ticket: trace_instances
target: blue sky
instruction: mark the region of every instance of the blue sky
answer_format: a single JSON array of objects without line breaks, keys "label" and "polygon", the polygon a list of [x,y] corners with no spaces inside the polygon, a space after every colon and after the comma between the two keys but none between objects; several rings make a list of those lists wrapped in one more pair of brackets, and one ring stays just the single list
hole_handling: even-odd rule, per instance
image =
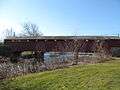
[{"label": "blue sky", "polygon": [[120,0],[0,0],[0,34],[3,38],[6,27],[7,28],[13,27],[14,31],[16,31],[16,33],[20,33],[22,29],[21,24],[25,22],[32,22],[38,25],[41,32],[43,32],[44,35],[76,35],[109,35],[116,34],[120,33]]}]

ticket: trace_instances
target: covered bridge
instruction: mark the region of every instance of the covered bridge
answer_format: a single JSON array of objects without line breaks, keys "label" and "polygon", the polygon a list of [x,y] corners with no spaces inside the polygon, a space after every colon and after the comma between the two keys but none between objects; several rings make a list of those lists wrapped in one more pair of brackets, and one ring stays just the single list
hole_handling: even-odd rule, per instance
[{"label": "covered bridge", "polygon": [[74,52],[72,51],[79,52],[94,52],[92,53],[96,52],[98,47],[101,48],[101,47],[105,49],[105,51],[107,54],[111,54],[111,48],[116,47],[120,47],[120,38],[115,36],[42,36],[40,37],[10,37],[6,39],[4,39],[4,44],[8,46],[11,51],[13,57],[14,56],[18,56],[21,52],[26,51],[34,51],[39,58],[43,59],[45,51],[46,52]]}]

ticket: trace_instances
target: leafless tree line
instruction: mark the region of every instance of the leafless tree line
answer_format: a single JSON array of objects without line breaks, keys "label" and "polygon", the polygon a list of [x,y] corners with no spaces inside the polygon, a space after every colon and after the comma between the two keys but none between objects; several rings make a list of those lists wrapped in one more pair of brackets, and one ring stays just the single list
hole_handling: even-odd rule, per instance
[{"label": "leafless tree line", "polygon": [[5,32],[5,36],[6,38],[13,37],[39,37],[43,35],[43,34],[39,29],[39,27],[35,24],[30,22],[26,22],[22,24],[22,28],[23,28],[22,32],[18,35],[16,35],[16,33],[13,28],[8,29],[8,27],[5,31],[7,32]]}]

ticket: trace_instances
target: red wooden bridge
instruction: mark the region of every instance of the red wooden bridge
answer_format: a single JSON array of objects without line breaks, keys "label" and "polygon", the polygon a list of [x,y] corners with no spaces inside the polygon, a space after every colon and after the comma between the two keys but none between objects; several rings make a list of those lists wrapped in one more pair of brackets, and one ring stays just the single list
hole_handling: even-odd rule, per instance
[{"label": "red wooden bridge", "polygon": [[4,40],[5,45],[7,45],[10,49],[12,53],[13,54],[17,54],[15,55],[19,54],[24,51],[34,51],[38,53],[40,57],[43,57],[44,53],[47,52],[72,52],[76,50],[78,51],[76,52],[96,52],[97,48],[101,46],[102,45],[107,53],[111,53],[111,48],[114,47],[120,47],[120,38],[115,36],[42,36],[40,37],[35,37],[37,38],[30,37],[26,38],[20,37],[16,37],[8,38]]}]

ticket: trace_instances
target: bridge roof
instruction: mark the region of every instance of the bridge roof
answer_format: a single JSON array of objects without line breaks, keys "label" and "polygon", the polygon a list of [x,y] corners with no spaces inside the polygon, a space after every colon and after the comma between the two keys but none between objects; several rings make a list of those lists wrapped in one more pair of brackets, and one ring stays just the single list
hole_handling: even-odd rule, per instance
[{"label": "bridge roof", "polygon": [[116,36],[43,36],[39,37],[8,37],[5,39],[120,39],[120,37]]}]

